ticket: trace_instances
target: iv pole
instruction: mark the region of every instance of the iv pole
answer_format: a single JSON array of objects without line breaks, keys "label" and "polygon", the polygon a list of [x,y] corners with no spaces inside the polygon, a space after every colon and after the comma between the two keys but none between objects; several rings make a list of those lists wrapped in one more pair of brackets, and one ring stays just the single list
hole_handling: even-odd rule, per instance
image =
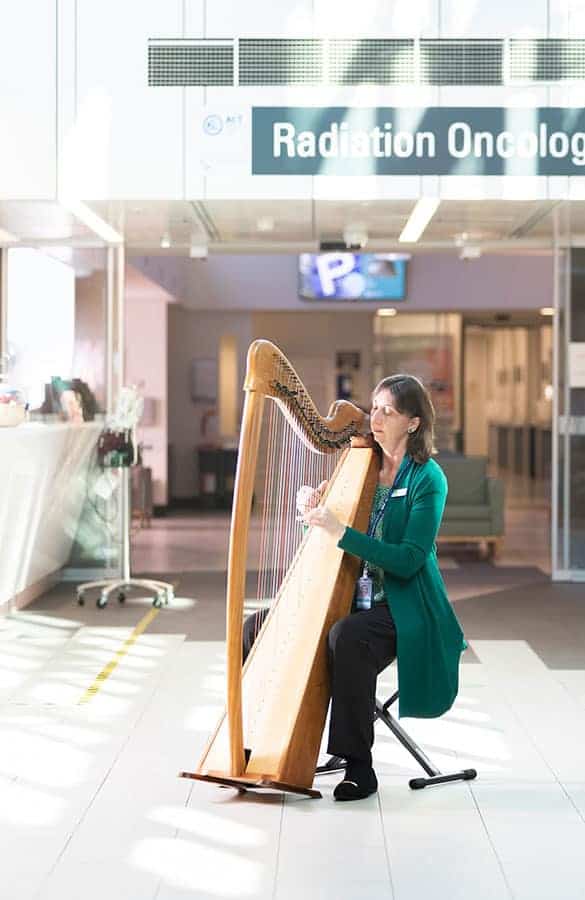
[{"label": "iv pole", "polygon": [[[115,402],[119,399],[124,379],[125,344],[125,247],[121,244],[107,247],[106,323],[106,407],[108,416],[112,416]],[[154,592],[153,606],[158,607],[169,604],[174,598],[174,585],[153,579],[137,579],[131,577],[130,564],[130,537],[131,511],[129,465],[118,468],[121,494],[121,577],[88,582],[77,587],[77,603],[84,606],[86,591],[95,588],[102,588],[96,603],[98,608],[104,608],[112,594],[117,593],[118,602],[124,602],[129,591],[133,586]],[[132,446],[137,447],[134,427],[132,433]]]},{"label": "iv pole", "polygon": [[143,579],[131,577],[130,566],[130,533],[131,515],[129,466],[118,468],[119,474],[121,498],[121,532],[122,542],[121,565],[121,577],[117,579],[105,579],[90,582],[77,586],[77,601],[79,605],[84,605],[85,601],[84,595],[86,591],[95,588],[102,588],[96,603],[98,608],[105,608],[112,594],[117,594],[118,602],[124,602],[128,593],[131,588],[141,588],[154,592],[153,606],[158,608],[171,603],[174,598],[174,585],[169,583],[148,578]]}]

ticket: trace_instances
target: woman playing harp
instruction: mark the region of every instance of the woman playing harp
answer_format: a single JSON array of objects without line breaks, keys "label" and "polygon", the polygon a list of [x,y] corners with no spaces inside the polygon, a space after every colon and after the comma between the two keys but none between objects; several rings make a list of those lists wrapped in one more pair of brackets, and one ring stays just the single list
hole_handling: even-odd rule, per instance
[{"label": "woman playing harp", "polygon": [[[448,492],[444,473],[432,459],[434,410],[429,394],[416,377],[398,374],[381,381],[372,393],[371,426],[380,464],[375,495],[366,535],[344,524],[326,505],[318,505],[325,483],[310,492],[302,488],[297,499],[306,524],[328,532],[340,548],[362,560],[351,613],[337,621],[328,632],[328,662],[331,690],[331,710],[328,751],[347,760],[345,777],[333,792],[336,799],[346,801],[364,798],[377,790],[377,780],[372,764],[373,727],[375,716],[375,692],[377,675],[398,656],[400,712],[405,716],[436,717],[450,708],[457,694],[459,656],[465,645],[461,629],[449,603],[437,563],[435,542]],[[261,610],[247,620],[244,629],[244,654],[250,651],[257,628],[267,612]]]},{"label": "woman playing harp", "polygon": [[[368,429],[363,413],[351,404],[337,403],[326,418],[319,415],[294,370],[276,347],[265,341],[256,341],[249,350],[246,390],[231,527],[228,572],[227,660],[228,672],[227,713],[220,721],[195,772],[181,775],[241,787],[273,787],[320,797],[312,784],[330,693],[328,670],[328,638],[336,622],[348,618],[360,567],[358,556],[382,567],[402,610],[408,592],[396,586],[406,575],[391,575],[385,561],[368,555],[379,538],[365,536],[381,467],[373,449],[361,447],[347,448],[351,438]],[[256,616],[246,627],[246,641],[253,644],[242,671],[242,632],[250,514],[253,493],[265,523],[260,542],[260,569],[270,571],[259,577],[257,605],[273,600],[269,615]],[[438,715],[451,704],[457,690],[457,666],[452,666],[452,648],[461,646],[461,633],[451,612],[452,640],[443,634],[449,658],[433,661],[433,674],[438,678],[438,691],[432,698],[424,696],[425,708],[414,712],[412,692],[400,697],[403,714]],[[323,501],[325,511],[315,512],[306,535],[296,519],[295,500],[300,485],[328,481]],[[414,460],[405,475],[409,501],[400,503],[402,526],[391,517],[399,541],[410,516],[408,510],[418,491],[409,489],[430,480],[417,471],[430,467]],[[418,526],[431,519],[424,536],[433,544],[445,496],[444,480],[429,493],[439,493],[438,515],[429,515],[425,488],[422,507],[412,504]],[[265,456],[259,450],[265,399],[272,399],[270,417],[265,418],[271,451]],[[361,771],[349,771],[361,797],[375,789]],[[399,678],[408,661],[401,665],[403,636],[400,617],[392,607],[399,638]],[[412,578],[435,552],[425,546]],[[438,483],[438,467],[431,464],[432,481]],[[387,537],[388,510],[384,511],[384,541]],[[259,483],[263,468],[266,472],[264,489]],[[356,754],[357,763],[368,762]]]}]

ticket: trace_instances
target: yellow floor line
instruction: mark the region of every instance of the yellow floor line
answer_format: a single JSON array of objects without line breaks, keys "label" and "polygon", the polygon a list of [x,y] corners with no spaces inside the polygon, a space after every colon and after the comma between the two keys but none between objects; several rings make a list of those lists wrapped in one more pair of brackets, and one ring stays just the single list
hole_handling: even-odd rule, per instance
[{"label": "yellow floor line", "polygon": [[103,684],[112,673],[137,639],[160,612],[160,608],[153,608],[146,614],[138,624],[130,636],[123,644],[121,648],[115,654],[113,658],[100,672],[91,686],[87,689],[78,702],[79,705],[88,703],[99,691]]}]

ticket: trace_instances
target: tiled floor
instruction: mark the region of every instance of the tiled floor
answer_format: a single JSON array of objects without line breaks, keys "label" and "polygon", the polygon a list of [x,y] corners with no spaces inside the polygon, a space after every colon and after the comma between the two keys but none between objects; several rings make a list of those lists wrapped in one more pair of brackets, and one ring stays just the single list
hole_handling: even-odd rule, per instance
[{"label": "tiled floor", "polygon": [[[177,605],[159,612],[141,635],[131,641],[132,630],[151,608],[145,597],[105,609],[75,606],[72,585],[60,585],[18,616],[0,620],[0,869],[5,900],[156,900],[246,898],[338,900],[448,900],[585,898],[585,779],[582,748],[585,740],[585,609],[582,586],[552,584],[547,576],[546,509],[509,510],[509,540],[497,567],[476,559],[473,553],[443,556],[444,577],[471,645],[462,668],[461,690],[454,708],[439,720],[403,720],[403,724],[444,772],[474,765],[479,772],[478,780],[411,792],[407,780],[420,772],[413,760],[379,723],[374,755],[381,788],[378,795],[355,804],[335,804],[330,793],[339,776],[321,777],[322,800],[250,792],[244,795],[176,777],[178,771],[194,766],[222,707],[225,671],[223,636],[226,535],[226,516],[157,520],[137,537],[133,561],[137,570],[157,572],[179,579]],[[381,679],[379,694],[390,693],[395,675],[392,666]]]}]

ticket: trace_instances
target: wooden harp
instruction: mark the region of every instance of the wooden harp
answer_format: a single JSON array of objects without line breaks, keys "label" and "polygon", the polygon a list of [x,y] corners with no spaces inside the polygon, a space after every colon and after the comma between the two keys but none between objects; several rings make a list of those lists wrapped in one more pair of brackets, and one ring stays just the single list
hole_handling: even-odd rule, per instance
[{"label": "wooden harp", "polygon": [[[378,465],[372,449],[350,447],[351,438],[368,431],[368,416],[346,400],[334,403],[326,417],[321,416],[292,366],[277,347],[266,340],[256,340],[248,351],[244,404],[230,532],[227,591],[227,707],[194,772],[181,772],[181,776],[242,788],[269,788],[321,797],[312,786],[329,699],[327,664],[327,633],[336,620],[350,612],[359,561],[338,549],[335,541],[322,529],[302,529],[295,512],[294,499],[298,486],[305,481],[315,487],[325,476],[329,481],[324,501],[344,523],[365,531],[377,480]],[[270,599],[271,609],[242,669],[242,633],[251,513],[254,494],[266,522],[260,545],[261,566],[270,539],[277,548],[272,580],[259,577],[260,600]],[[257,468],[263,464],[259,447],[263,421],[272,416],[282,429],[274,440],[274,420],[267,428],[274,458],[268,457],[264,491],[258,484]],[[270,494],[276,494],[289,522],[283,526],[271,512]],[[293,439],[302,450],[290,448]]]}]

